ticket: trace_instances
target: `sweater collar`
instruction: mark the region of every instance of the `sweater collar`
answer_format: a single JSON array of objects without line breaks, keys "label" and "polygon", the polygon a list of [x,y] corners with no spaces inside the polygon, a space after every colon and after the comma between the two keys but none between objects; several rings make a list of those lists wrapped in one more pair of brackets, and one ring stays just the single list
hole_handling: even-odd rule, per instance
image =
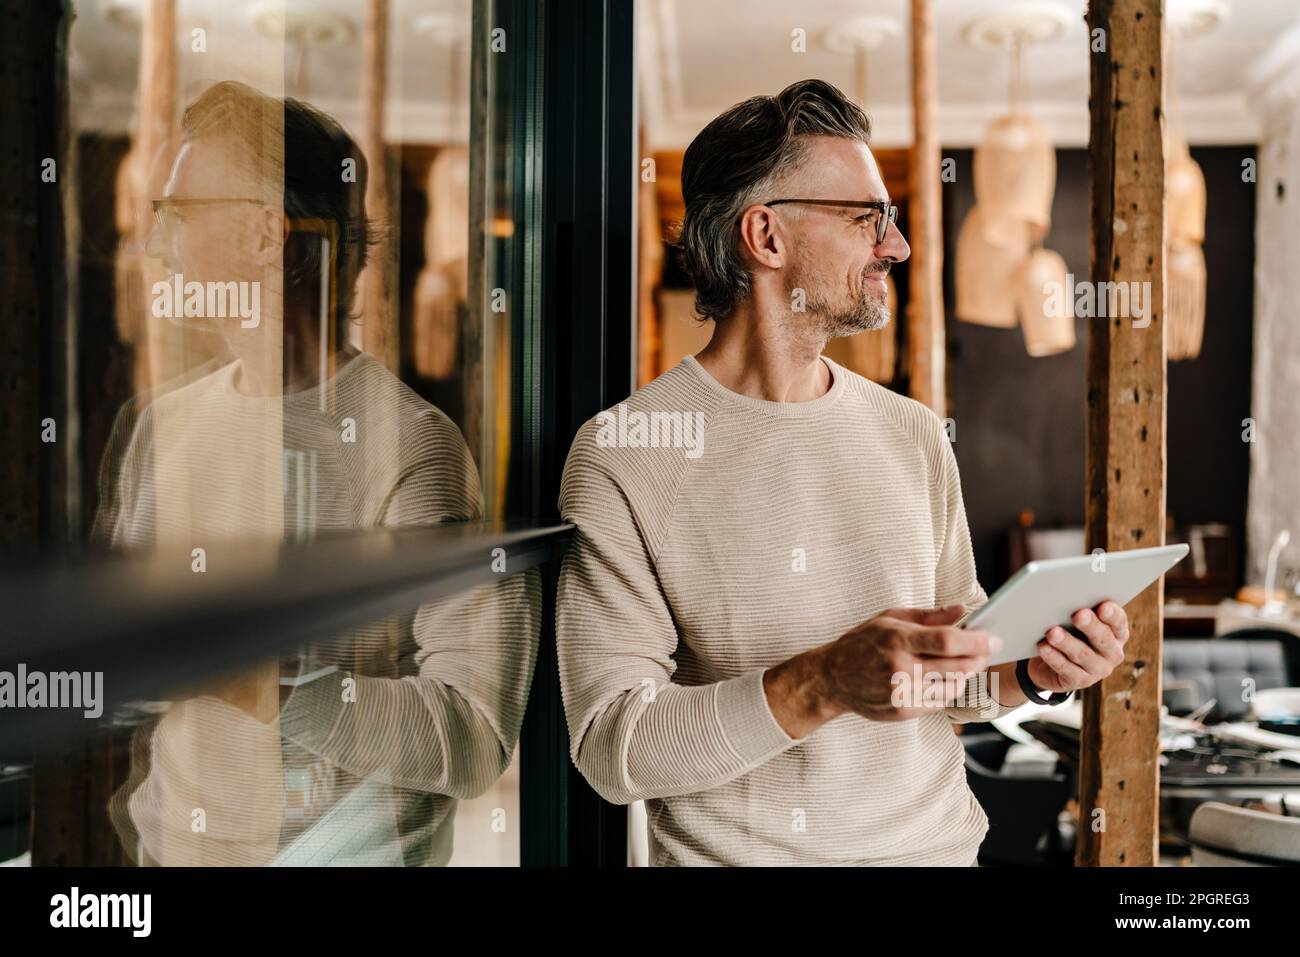
[{"label": "sweater collar", "polygon": [[814,399],[802,402],[781,402],[761,399],[736,393],[719,383],[698,361],[693,355],[688,355],[681,362],[701,384],[730,404],[768,415],[783,417],[798,417],[818,415],[835,405],[840,396],[844,392],[847,373],[842,367],[824,355],[819,357],[829,369],[831,376],[831,385],[824,394]]}]

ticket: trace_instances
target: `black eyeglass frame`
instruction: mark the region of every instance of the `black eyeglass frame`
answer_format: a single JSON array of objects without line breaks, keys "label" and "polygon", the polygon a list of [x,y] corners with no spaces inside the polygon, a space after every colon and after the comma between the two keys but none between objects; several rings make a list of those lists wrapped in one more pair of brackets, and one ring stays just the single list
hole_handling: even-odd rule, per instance
[{"label": "black eyeglass frame", "polygon": [[766,202],[759,205],[772,206],[783,204],[805,204],[827,206],[837,206],[864,209],[878,209],[882,214],[877,224],[877,246],[883,243],[890,224],[897,223],[898,207],[886,201],[863,201],[793,198],[784,198]]}]

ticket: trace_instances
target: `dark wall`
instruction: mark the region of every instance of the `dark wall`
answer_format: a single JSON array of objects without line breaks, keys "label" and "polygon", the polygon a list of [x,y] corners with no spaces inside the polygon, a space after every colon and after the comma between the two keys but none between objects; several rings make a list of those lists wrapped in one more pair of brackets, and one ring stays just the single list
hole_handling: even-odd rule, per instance
[{"label": "dark wall", "polygon": [[[956,160],[956,181],[944,187],[945,259],[950,411],[956,423],[956,450],[981,584],[990,591],[1007,578],[1006,535],[1024,509],[1033,510],[1037,527],[1082,526],[1084,519],[1084,400],[1088,320],[1076,317],[1077,344],[1070,352],[1034,359],[1025,352],[1021,331],[980,327],[954,318],[953,275],[957,231],[974,201],[971,150],[953,150],[945,153]],[[1238,567],[1244,532],[1249,448],[1241,439],[1241,420],[1249,414],[1253,294],[1255,184],[1242,183],[1242,159],[1255,156],[1255,147],[1214,147],[1191,151],[1205,173],[1208,194],[1206,253],[1208,272],[1206,329],[1200,357],[1170,364],[1168,387],[1168,511],[1175,523],[1224,522],[1234,530]],[[1081,149],[1057,150],[1057,180],[1051,230],[1044,245],[1060,253],[1078,281],[1089,277],[1089,226],[1087,152]]]},{"label": "dark wall", "polygon": [[79,224],[77,303],[81,437],[80,458],[82,499],[81,534],[86,533],[99,508],[99,469],[119,410],[133,395],[135,351],[131,345],[120,338],[116,314],[117,300],[115,262],[122,236],[116,231],[116,177],[130,144],[126,137],[86,134],[79,140],[77,213]]},{"label": "dark wall", "polygon": [[1246,512],[1249,470],[1249,445],[1242,441],[1242,420],[1250,415],[1253,345],[1256,183],[1242,182],[1242,160],[1257,157],[1255,146],[1192,149],[1192,155],[1204,172],[1207,185],[1207,233],[1204,247],[1208,271],[1206,325],[1201,354],[1195,359],[1170,363],[1167,419],[1170,436],[1168,452],[1169,510],[1177,524],[1223,521],[1233,529],[1235,548],[1234,584],[1239,584],[1244,565]]}]

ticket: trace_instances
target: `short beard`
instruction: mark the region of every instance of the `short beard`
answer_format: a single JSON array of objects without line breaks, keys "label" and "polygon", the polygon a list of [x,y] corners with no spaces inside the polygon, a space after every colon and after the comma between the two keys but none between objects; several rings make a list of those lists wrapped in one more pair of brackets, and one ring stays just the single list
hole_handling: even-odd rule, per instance
[{"label": "short beard", "polygon": [[860,294],[848,311],[837,313],[827,311],[822,313],[826,318],[827,330],[831,337],[851,336],[866,331],[882,329],[890,322],[891,316],[886,292],[877,297],[863,288]]},{"label": "short beard", "polygon": [[[832,305],[822,289],[812,289],[806,286],[808,298],[806,306],[808,311],[822,320],[823,332],[827,339],[852,336],[862,332],[881,329],[887,326],[892,318],[888,304],[887,293],[883,291],[879,297],[865,287],[869,279],[865,278],[859,288],[859,294],[847,309]],[[888,270],[871,273],[866,276],[887,276]]]}]

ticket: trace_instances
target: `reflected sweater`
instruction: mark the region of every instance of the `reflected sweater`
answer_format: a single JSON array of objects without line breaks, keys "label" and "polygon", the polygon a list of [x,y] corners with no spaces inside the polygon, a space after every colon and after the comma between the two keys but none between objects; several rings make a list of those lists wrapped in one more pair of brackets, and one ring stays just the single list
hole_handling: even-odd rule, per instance
[{"label": "reflected sweater", "polygon": [[[136,736],[130,775],[110,810],[129,850],[162,865],[446,864],[452,855],[456,802],[482,794],[507,768],[520,730],[535,654],[541,596],[539,575],[533,571],[508,576],[341,634],[321,634],[299,653],[303,674],[329,672],[294,689],[272,723],[265,723],[211,693],[177,699],[156,726],[142,725]],[[210,569],[250,561],[247,543],[265,539],[306,541],[322,533],[432,525],[479,519],[483,509],[478,471],[458,428],[367,354],[361,352],[341,367],[328,388],[325,412],[317,389],[273,397],[245,396],[235,386],[238,361],[154,398],[135,423],[121,422],[130,439],[121,456],[106,456],[99,534],[117,549],[155,549],[188,567],[192,546],[203,546]],[[203,810],[203,830],[192,827],[195,810]],[[277,680],[277,661],[270,661],[268,681]]]},{"label": "reflected sweater", "polygon": [[[615,409],[588,422],[577,434],[564,471],[559,508],[578,530],[562,567],[557,605],[557,642],[573,760],[595,789],[613,803],[647,802],[652,862],[657,865],[971,865],[987,829],[987,818],[966,783],[962,746],[950,723],[989,719],[1007,712],[980,681],[958,706],[897,723],[844,715],[796,741],[774,720],[761,683],[764,670],[838,636],[890,607],[978,606],[987,599],[977,580],[955,458],[941,422],[929,409],[826,360],[833,382],[823,397],[797,404],[766,401],[729,392],[690,356]],[[698,437],[677,421],[701,424]]]}]

